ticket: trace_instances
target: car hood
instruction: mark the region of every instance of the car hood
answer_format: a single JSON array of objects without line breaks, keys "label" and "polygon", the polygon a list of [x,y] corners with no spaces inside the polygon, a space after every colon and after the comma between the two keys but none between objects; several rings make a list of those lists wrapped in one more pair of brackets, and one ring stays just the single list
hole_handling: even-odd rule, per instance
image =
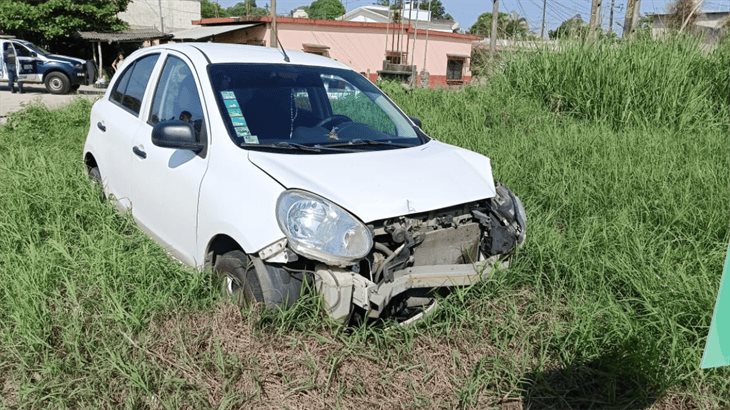
[{"label": "car hood", "polygon": [[50,60],[59,61],[69,63],[73,65],[80,64],[84,64],[86,61],[82,59],[67,56],[51,54],[49,54],[45,56],[45,57]]},{"label": "car hood", "polygon": [[435,141],[431,141],[426,144],[411,148],[339,154],[324,154],[304,155],[249,151],[249,160],[288,189],[302,189],[324,197],[347,209],[366,223],[388,218],[434,210],[495,196],[495,189],[489,158],[473,152]]}]

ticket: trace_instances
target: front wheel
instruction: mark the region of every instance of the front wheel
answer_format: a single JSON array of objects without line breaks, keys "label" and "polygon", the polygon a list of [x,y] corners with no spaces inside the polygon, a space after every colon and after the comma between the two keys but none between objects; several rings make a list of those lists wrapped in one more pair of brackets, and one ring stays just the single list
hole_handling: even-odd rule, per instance
[{"label": "front wheel", "polygon": [[218,257],[215,263],[214,271],[222,278],[222,293],[243,307],[261,303],[268,307],[287,307],[293,305],[300,295],[302,283],[302,275],[292,274],[281,268],[266,264],[258,258],[250,257],[240,250],[234,250],[226,253]]},{"label": "front wheel", "polygon": [[47,91],[53,94],[67,94],[71,88],[71,84],[68,76],[60,72],[52,72],[46,76],[44,81],[45,87]]}]

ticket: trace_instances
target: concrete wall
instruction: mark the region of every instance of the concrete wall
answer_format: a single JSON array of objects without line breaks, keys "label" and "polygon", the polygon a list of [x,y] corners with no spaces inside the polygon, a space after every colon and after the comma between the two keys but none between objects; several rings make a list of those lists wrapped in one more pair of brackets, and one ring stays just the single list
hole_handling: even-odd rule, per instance
[{"label": "concrete wall", "polygon": [[[119,13],[118,17],[133,27],[153,27],[157,29],[168,33],[179,30],[193,28],[192,20],[199,20],[201,17],[199,0],[134,0],[129,3],[126,12]],[[162,10],[162,23],[160,20],[160,5]],[[161,29],[160,25],[164,23],[164,30]]]}]

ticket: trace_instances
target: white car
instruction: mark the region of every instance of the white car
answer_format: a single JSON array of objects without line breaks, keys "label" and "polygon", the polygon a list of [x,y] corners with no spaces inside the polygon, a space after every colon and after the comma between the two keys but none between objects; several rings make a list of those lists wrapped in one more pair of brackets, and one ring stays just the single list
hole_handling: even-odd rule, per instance
[{"label": "white car", "polygon": [[[331,316],[342,321],[386,317],[403,321],[418,317],[433,306],[434,295],[441,290],[472,284],[484,278],[499,263],[504,263],[525,238],[525,212],[518,198],[505,187],[494,182],[488,157],[431,139],[420,128],[420,121],[408,117],[368,79],[337,61],[310,54],[255,46],[203,43],[184,43],[142,48],[125,59],[103,98],[94,104],[83,156],[91,177],[102,184],[105,195],[122,210],[130,211],[139,226],[180,261],[200,269],[211,267],[222,276],[224,291],[242,303],[262,303],[270,307],[290,305],[299,297],[303,280],[312,279]],[[324,84],[336,81],[351,92],[330,96]]]}]

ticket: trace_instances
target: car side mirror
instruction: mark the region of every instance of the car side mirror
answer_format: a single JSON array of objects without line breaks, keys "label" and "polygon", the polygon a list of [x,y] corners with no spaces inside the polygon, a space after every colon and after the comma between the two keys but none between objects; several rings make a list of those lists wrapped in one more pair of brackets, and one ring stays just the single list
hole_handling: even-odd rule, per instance
[{"label": "car side mirror", "polygon": [[152,143],[157,146],[167,148],[190,150],[197,153],[204,149],[205,145],[197,141],[192,124],[179,120],[174,120],[157,123],[153,128],[152,133]]},{"label": "car side mirror", "polygon": [[30,56],[34,58],[36,58],[38,56],[36,52],[30,52]]},{"label": "car side mirror", "polygon": [[422,122],[419,117],[410,116],[411,121],[418,127],[421,128],[422,126]]}]

